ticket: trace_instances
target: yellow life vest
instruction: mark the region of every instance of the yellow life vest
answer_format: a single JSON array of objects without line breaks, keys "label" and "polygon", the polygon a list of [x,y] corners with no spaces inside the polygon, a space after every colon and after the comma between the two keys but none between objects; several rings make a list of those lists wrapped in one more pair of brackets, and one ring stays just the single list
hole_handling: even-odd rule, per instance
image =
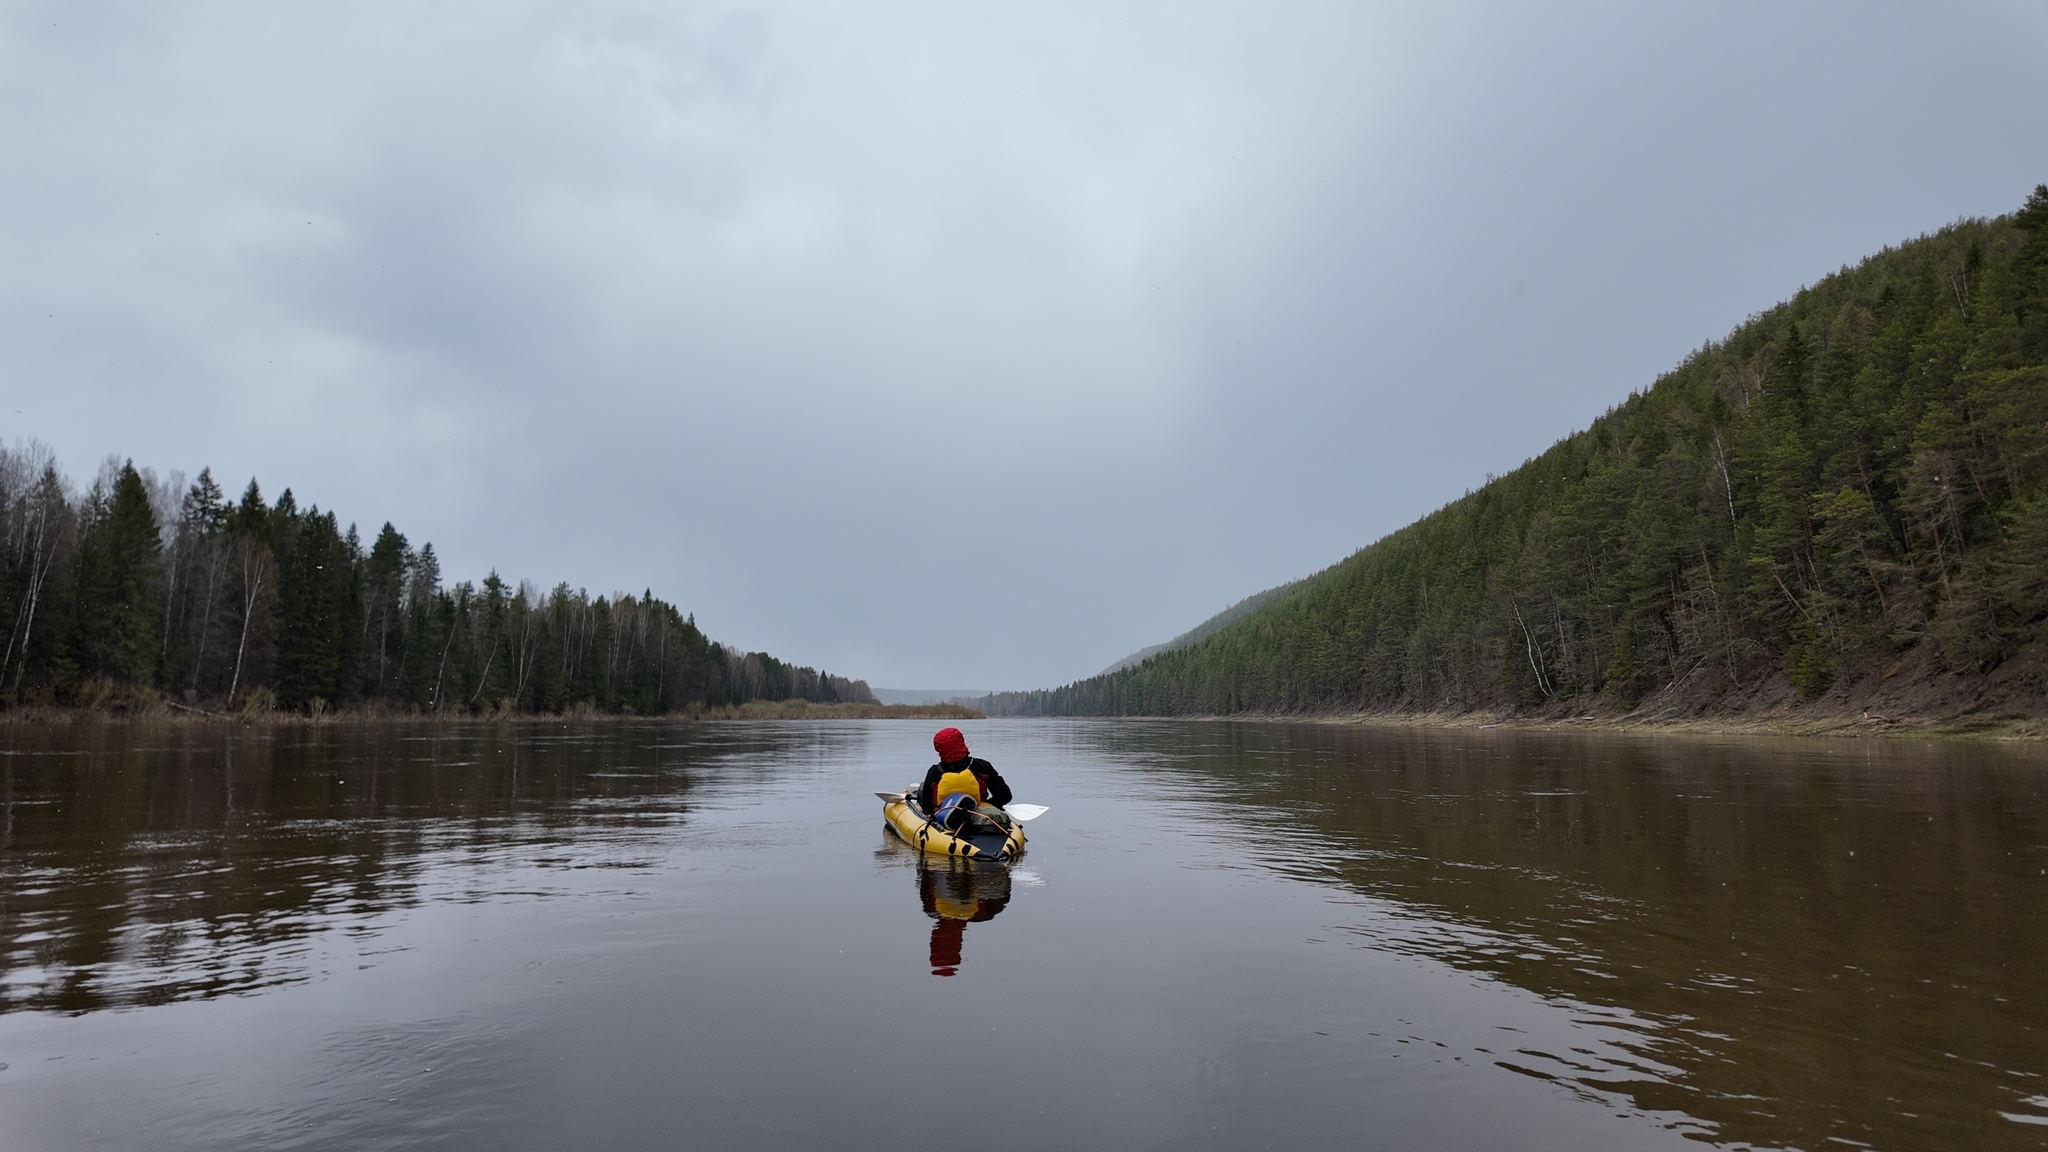
[{"label": "yellow life vest", "polygon": [[935,787],[934,796],[934,804],[943,804],[947,797],[954,794],[964,793],[980,803],[985,797],[980,780],[969,767],[941,775]]}]

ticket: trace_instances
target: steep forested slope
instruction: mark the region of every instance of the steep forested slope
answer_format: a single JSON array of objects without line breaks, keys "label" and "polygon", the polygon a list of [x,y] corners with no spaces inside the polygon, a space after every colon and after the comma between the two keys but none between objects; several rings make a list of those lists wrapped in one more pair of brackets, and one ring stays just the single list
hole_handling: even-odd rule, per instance
[{"label": "steep forested slope", "polygon": [[1154,656],[1186,647],[1214,634],[1229,624],[1286,595],[1301,582],[1295,581],[1244,598],[1186,632],[1166,642],[1149,646],[1114,663],[1104,670],[1104,675],[1137,665]]},{"label": "steep forested slope", "polygon": [[331,512],[300,508],[289,489],[270,505],[253,479],[238,502],[229,501],[207,471],[188,487],[111,460],[88,491],[75,495],[46,448],[31,444],[0,452],[0,611],[9,627],[0,656],[0,707],[21,703],[89,704],[169,698],[200,709],[280,706],[304,712],[360,703],[425,712],[593,710],[661,714],[698,704],[729,705],[760,699],[872,703],[867,684],[713,643],[680,610],[650,595],[595,596],[562,584],[547,593],[497,577],[445,587],[432,545],[414,548],[388,522],[368,547]]},{"label": "steep forested slope", "polygon": [[1540,709],[1566,699],[1664,716],[1736,712],[1769,705],[1840,710],[1885,706],[1942,714],[2043,711],[2048,621],[2048,186],[2008,218],[1964,221],[1846,268],[1750,320],[1535,460],[1299,584],[1292,592],[1197,643],[1062,688],[989,700],[989,709],[1017,714],[1218,714],[1248,711]]}]

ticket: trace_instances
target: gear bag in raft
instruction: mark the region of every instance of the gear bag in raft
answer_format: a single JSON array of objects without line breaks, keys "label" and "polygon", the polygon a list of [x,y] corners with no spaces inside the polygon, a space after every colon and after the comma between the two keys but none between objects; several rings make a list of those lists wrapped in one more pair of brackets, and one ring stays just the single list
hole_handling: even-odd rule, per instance
[{"label": "gear bag in raft", "polygon": [[950,831],[958,831],[972,819],[971,815],[978,806],[976,799],[970,794],[963,792],[956,792],[946,796],[937,806],[931,819]]}]

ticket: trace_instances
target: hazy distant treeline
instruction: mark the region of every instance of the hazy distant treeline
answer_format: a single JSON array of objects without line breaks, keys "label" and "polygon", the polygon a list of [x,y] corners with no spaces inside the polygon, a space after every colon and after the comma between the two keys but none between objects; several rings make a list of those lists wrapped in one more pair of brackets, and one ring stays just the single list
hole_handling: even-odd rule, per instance
[{"label": "hazy distant treeline", "polygon": [[1218,714],[1245,711],[1530,707],[1594,692],[1622,705],[1709,711],[1771,696],[1773,683],[1810,698],[1834,691],[1844,704],[1904,693],[1907,680],[1959,711],[2000,683],[2038,710],[2048,658],[2048,186],[2010,217],[1962,222],[1840,271],[1693,354],[1671,373],[1521,468],[1370,546],[1203,640],[1062,688],[978,701],[991,714]]},{"label": "hazy distant treeline", "polygon": [[331,512],[300,508],[289,489],[270,505],[253,479],[239,500],[229,500],[207,470],[189,485],[111,459],[84,493],[75,492],[49,450],[34,442],[0,452],[0,608],[8,627],[0,661],[0,702],[68,704],[163,696],[205,710],[270,706],[315,711],[365,703],[434,713],[497,710],[554,712],[583,707],[609,712],[666,713],[697,704],[732,705],[754,700],[873,702],[867,684],[710,642],[680,610],[650,595],[595,597],[561,583],[544,593],[524,582],[513,588],[495,575],[445,586],[431,543],[415,548],[387,522],[368,547]]}]

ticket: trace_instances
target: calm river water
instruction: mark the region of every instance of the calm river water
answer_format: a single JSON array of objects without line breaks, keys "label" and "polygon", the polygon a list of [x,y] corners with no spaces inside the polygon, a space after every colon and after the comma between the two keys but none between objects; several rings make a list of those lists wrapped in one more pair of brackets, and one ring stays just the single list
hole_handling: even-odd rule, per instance
[{"label": "calm river water", "polygon": [[1850,1147],[1992,1149],[2048,1146],[2048,768],[2040,751],[1898,743],[1722,741],[1228,723],[985,722],[964,727],[1025,800],[1051,806],[1012,868],[932,869],[885,834],[873,791],[914,783],[929,760],[929,722],[328,726],[270,731],[0,727],[0,1146],[10,1150],[259,1148],[656,1149],[905,1148],[926,1140],[985,1149]]}]

